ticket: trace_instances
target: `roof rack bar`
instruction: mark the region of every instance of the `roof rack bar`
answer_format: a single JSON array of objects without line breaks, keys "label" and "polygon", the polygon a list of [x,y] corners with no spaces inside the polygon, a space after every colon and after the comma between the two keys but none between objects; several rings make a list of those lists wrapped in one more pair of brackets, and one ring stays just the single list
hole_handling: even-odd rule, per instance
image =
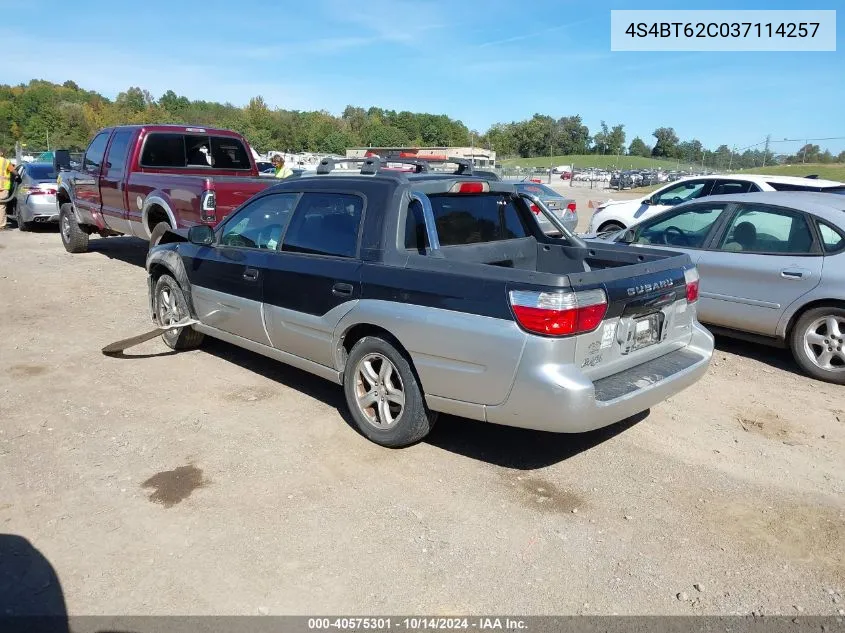
[{"label": "roof rack bar", "polygon": [[451,157],[443,159],[429,159],[425,157],[411,158],[400,158],[369,156],[370,157],[337,159],[329,157],[323,158],[318,165],[317,174],[323,175],[331,173],[338,164],[351,163],[362,163],[361,174],[374,174],[388,164],[414,165],[416,173],[426,173],[430,171],[429,167],[431,163],[453,163],[458,165],[458,169],[453,174],[469,176],[473,174],[473,167],[471,162],[465,158]]}]

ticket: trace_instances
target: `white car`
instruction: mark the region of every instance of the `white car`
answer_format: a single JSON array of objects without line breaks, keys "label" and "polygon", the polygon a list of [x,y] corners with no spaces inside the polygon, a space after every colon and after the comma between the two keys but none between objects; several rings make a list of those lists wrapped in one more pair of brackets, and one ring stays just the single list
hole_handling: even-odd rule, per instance
[{"label": "white car", "polygon": [[766,191],[817,191],[836,193],[845,193],[845,184],[839,182],[814,178],[783,176],[771,176],[751,174],[736,174],[730,175],[689,177],[678,180],[640,198],[616,201],[611,200],[599,206],[592,216],[587,233],[592,234],[621,230],[642,221],[674,206],[698,198],[715,195],[738,194]]}]

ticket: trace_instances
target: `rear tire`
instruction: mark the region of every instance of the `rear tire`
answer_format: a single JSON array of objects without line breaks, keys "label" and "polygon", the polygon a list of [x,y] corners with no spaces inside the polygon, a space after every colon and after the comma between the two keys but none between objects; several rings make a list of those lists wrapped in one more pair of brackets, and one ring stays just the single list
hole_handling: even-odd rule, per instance
[{"label": "rear tire", "polygon": [[21,219],[21,210],[16,207],[15,210],[15,221],[19,230],[23,232],[27,232],[32,230],[32,224]]},{"label": "rear tire", "polygon": [[63,203],[60,208],[59,224],[62,241],[65,248],[69,253],[82,253],[88,251],[89,239],[89,235],[83,231],[77,222],[71,203]]},{"label": "rear tire", "polygon": [[344,374],[344,392],[348,408],[360,432],[373,442],[386,447],[398,448],[413,444],[424,438],[433,429],[438,413],[430,411],[426,405],[415,373],[408,358],[389,340],[374,336],[366,336],[355,343],[347,358]]},{"label": "rear tire", "polygon": [[[180,321],[190,316],[190,311],[183,291],[177,281],[170,275],[164,274],[157,279],[154,291],[154,307],[156,322],[160,326]],[[196,348],[202,343],[205,335],[188,326],[166,330],[162,334],[162,339],[169,348],[176,350],[184,350]]]},{"label": "rear tire", "polygon": [[845,384],[845,309],[831,305],[807,310],[797,321],[792,330],[789,343],[794,359],[805,373],[819,380],[836,384]]},{"label": "rear tire", "polygon": [[149,247],[151,248],[157,245],[161,239],[165,232],[171,228],[169,222],[158,222],[152,230],[149,242]]}]

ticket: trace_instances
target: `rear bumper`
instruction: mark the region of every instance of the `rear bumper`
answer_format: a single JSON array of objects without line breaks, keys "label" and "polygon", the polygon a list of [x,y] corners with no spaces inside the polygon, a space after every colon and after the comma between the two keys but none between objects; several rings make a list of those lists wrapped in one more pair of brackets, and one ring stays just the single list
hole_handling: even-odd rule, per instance
[{"label": "rear bumper", "polygon": [[574,365],[533,363],[530,358],[523,357],[511,393],[501,405],[486,407],[486,420],[493,423],[537,430],[565,433],[586,432],[612,424],[642,412],[674,395],[699,380],[706,371],[713,352],[713,336],[697,322],[693,326],[690,342],[682,348],[603,379],[593,382]]},{"label": "rear bumper", "polygon": [[40,203],[36,204],[30,201],[27,201],[22,204],[19,202],[15,213],[19,213],[22,220],[26,222],[58,222],[59,216],[58,210],[55,202],[49,203]]}]

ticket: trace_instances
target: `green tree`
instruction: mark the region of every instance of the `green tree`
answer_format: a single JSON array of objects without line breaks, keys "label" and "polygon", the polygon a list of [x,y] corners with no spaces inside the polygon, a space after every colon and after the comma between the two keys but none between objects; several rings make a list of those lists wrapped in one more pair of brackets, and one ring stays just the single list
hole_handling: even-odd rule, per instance
[{"label": "green tree", "polygon": [[639,136],[636,136],[631,142],[628,148],[628,155],[635,156],[647,157],[651,156],[651,150]]},{"label": "green tree", "polygon": [[677,145],[679,141],[678,137],[673,128],[669,127],[662,127],[657,129],[653,132],[653,136],[657,139],[655,145],[652,150],[652,155],[656,157],[674,158],[678,158]]}]

